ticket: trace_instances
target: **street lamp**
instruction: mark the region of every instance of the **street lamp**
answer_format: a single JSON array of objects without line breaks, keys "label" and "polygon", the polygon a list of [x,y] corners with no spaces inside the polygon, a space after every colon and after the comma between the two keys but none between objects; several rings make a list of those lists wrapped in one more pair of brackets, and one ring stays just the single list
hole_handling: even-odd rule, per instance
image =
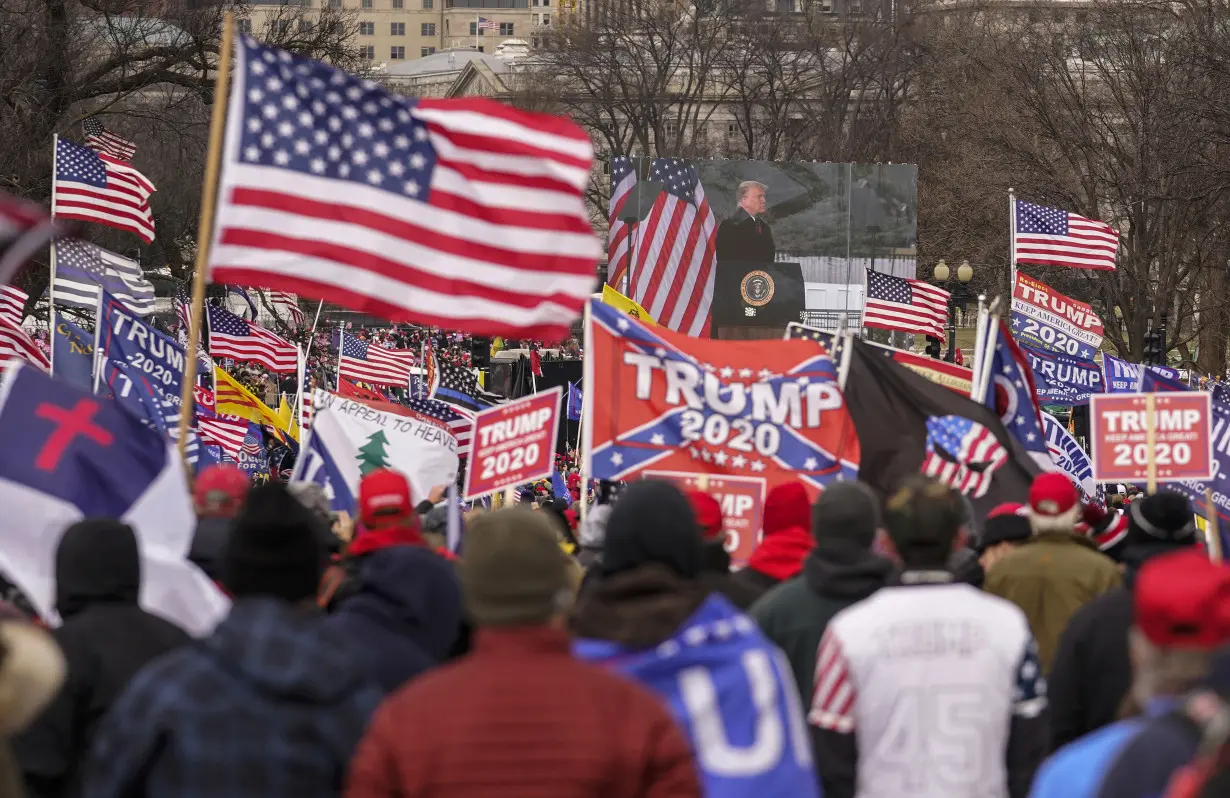
[{"label": "street lamp", "polygon": [[[956,309],[960,308],[964,316],[965,306],[969,298],[967,284],[972,280],[973,270],[968,261],[964,259],[956,270],[956,282],[948,288],[950,296],[948,302],[948,331],[949,347],[944,359],[949,362],[955,361],[956,341]],[[936,265],[933,272],[935,281],[942,284],[948,284],[951,276],[951,270],[942,258]]]}]

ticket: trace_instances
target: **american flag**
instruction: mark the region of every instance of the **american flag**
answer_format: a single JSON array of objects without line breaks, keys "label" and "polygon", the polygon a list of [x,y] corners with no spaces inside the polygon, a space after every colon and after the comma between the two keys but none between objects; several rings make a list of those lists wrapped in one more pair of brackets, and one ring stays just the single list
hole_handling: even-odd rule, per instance
[{"label": "american flag", "polygon": [[310,429],[313,415],[314,403],[314,391],[308,390],[304,390],[302,397],[302,405],[300,429],[300,440],[305,442],[307,433]]},{"label": "american flag", "polygon": [[139,263],[89,243],[75,239],[62,239],[53,245],[53,271],[52,288],[56,305],[93,309],[97,305],[100,289],[109,293],[138,315],[148,315],[154,311],[155,286],[145,278]]},{"label": "american flag", "polygon": [[266,295],[275,312],[280,316],[285,316],[287,324],[294,329],[302,329],[305,322],[305,316],[298,303],[298,299],[294,294],[280,291],[268,291]]},{"label": "american flag", "polygon": [[1115,270],[1118,245],[1118,232],[1105,222],[1086,218],[1063,210],[1015,200],[1015,222],[1012,248],[1014,261],[1019,264],[1051,265],[1100,270]]},{"label": "american flag", "polygon": [[468,453],[472,435],[473,419],[462,413],[456,408],[435,400],[418,398],[413,396],[404,402],[405,406],[419,414],[442,422],[457,439],[459,445],[458,454],[464,458]]},{"label": "american flag", "polygon": [[7,283],[21,267],[54,236],[62,232],[62,226],[47,216],[46,211],[36,204],[15,198],[0,191],[0,284]]},{"label": "american flag", "polygon": [[591,291],[600,246],[590,227],[583,199],[593,158],[589,135],[565,118],[520,111],[487,99],[434,100],[405,97],[321,63],[293,56],[244,36],[238,48],[214,246],[211,250],[211,280],[269,288],[336,303],[395,321],[410,321],[469,333],[560,340]]},{"label": "american flag", "polygon": [[50,362],[37,345],[21,327],[4,318],[0,318],[0,371],[4,370],[14,361],[26,361],[39,367],[45,372],[50,372]]},{"label": "american flag", "polygon": [[407,386],[417,357],[412,350],[385,349],[376,344],[367,342],[338,330],[336,334],[341,336],[341,345],[334,344],[339,350],[339,374],[343,379],[385,386]]},{"label": "american flag", "polygon": [[0,286],[0,318],[19,328],[24,318],[24,306],[28,299],[27,293],[13,286]]},{"label": "american flag", "polygon": [[200,438],[207,443],[220,446],[231,457],[238,460],[249,433],[249,421],[233,417],[217,417],[213,418],[197,417],[197,428]]},{"label": "american flag", "polygon": [[118,229],[131,231],[148,243],[153,242],[155,230],[149,198],[156,189],[145,176],[129,165],[110,156],[97,154],[85,148],[57,137],[55,141],[55,160],[52,211],[56,217],[96,222]]},{"label": "american flag", "polygon": [[208,305],[206,309],[209,328],[209,352],[213,358],[228,357],[237,361],[258,363],[277,373],[295,373],[298,366],[297,350],[293,344],[252,322],[246,321],[224,309]]},{"label": "american flag", "polygon": [[611,166],[611,193],[608,216],[608,283],[611,287],[622,291],[622,282],[626,273],[632,249],[631,227],[621,219],[624,208],[628,202],[638,181],[634,162],[629,156],[619,156],[613,159]]},{"label": "american flag", "polygon": [[712,302],[715,259],[716,220],[705,198],[704,191],[694,167],[682,158],[658,158],[652,162],[649,177],[664,187],[637,233],[636,260],[629,296],[640,304],[661,326],[693,336],[707,336]]},{"label": "american flag", "polygon": [[130,161],[135,154],[137,148],[135,143],[108,131],[101,121],[95,117],[90,117],[83,121],[83,130],[86,136],[86,142],[88,147],[101,154],[107,155],[123,161]]},{"label": "american flag", "polygon": [[950,486],[973,499],[981,498],[990,487],[996,470],[1008,459],[1008,452],[989,428],[962,416],[948,415],[939,417],[931,416],[926,420],[927,434],[926,453],[920,470],[925,475]]},{"label": "american flag", "polygon": [[492,30],[498,30],[499,25],[497,22],[480,17],[477,17],[477,31]]},{"label": "american flag", "polygon": [[944,340],[949,292],[922,281],[897,277],[883,273],[867,270],[867,291],[862,326],[925,334]]},{"label": "american flag", "polygon": [[243,453],[253,457],[258,457],[264,453],[264,435],[261,429],[249,424],[247,434],[244,438],[241,449]]}]

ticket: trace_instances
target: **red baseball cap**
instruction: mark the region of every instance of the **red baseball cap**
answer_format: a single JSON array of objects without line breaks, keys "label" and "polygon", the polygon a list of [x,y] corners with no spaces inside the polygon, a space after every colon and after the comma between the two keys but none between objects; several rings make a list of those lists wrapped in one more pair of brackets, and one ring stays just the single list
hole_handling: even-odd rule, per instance
[{"label": "red baseball cap", "polygon": [[1158,646],[1199,650],[1216,648],[1230,640],[1230,568],[1210,562],[1204,552],[1195,548],[1151,558],[1141,569],[1135,581],[1134,594],[1134,612],[1135,624],[1150,642]]},{"label": "red baseball cap", "polygon": [[415,511],[410,484],[403,474],[388,468],[382,468],[371,471],[361,479],[359,487],[359,510],[361,523],[369,529],[402,523],[414,516]]},{"label": "red baseball cap", "polygon": [[698,490],[687,491],[687,497],[691,506],[703,540],[716,540],[722,538],[723,524],[723,516],[720,504],[711,494]]},{"label": "red baseball cap", "polygon": [[197,477],[193,485],[193,498],[197,516],[234,518],[241,509],[250,485],[249,476],[236,466],[229,464],[216,464],[205,468]]}]

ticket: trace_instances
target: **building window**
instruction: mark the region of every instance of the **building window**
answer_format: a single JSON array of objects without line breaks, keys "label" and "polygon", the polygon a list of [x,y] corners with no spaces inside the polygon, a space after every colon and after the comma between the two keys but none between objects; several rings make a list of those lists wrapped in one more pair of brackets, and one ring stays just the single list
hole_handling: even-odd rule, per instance
[{"label": "building window", "polygon": [[514,23],[499,23],[499,35],[504,36],[514,36]]},{"label": "building window", "polygon": [[374,30],[374,22],[370,21],[364,21],[359,23],[359,34],[363,36],[371,36],[375,35]]},{"label": "building window", "polygon": [[276,35],[282,36],[287,34],[289,30],[290,22],[289,20],[273,20],[273,30]]},{"label": "building window", "polygon": [[437,51],[435,47],[422,47],[420,53],[421,57],[425,57],[433,54]]},{"label": "building window", "polygon": [[373,6],[373,0],[361,0],[361,7],[365,9],[371,9]]},{"label": "building window", "polygon": [[390,24],[390,35],[395,36],[405,36],[405,22],[394,22]]},{"label": "building window", "polygon": [[328,8],[338,9],[342,7],[341,0],[328,0]]},{"label": "building window", "polygon": [[550,25],[550,14],[545,12],[542,16],[542,23],[545,27]]},{"label": "building window", "polygon": [[474,36],[478,35],[477,26],[477,22],[469,22],[469,35]]},{"label": "building window", "polygon": [[392,46],[390,49],[390,56],[391,60],[405,60],[405,50],[404,46]]},{"label": "building window", "polygon": [[435,23],[421,23],[421,35],[434,37],[436,34],[436,27]]},{"label": "building window", "polygon": [[312,25],[310,21],[305,19],[299,19],[297,24],[299,35],[306,35],[311,31]]},{"label": "building window", "polygon": [[392,0],[391,7],[394,9],[404,9],[404,0]]},{"label": "building window", "polygon": [[252,28],[252,24],[250,19],[242,19],[238,21],[239,32],[243,34],[251,34]]},{"label": "building window", "polygon": [[422,8],[425,10],[430,10],[434,8],[434,0],[422,0]]},{"label": "building window", "polygon": [[375,56],[375,49],[373,45],[365,45],[358,47],[359,57],[364,60],[374,60]]}]

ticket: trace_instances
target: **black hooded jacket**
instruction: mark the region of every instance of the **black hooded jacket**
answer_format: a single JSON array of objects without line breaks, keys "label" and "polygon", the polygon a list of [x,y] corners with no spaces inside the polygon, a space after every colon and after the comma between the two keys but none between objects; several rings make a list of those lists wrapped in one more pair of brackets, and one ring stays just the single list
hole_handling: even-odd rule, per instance
[{"label": "black hooded jacket", "polygon": [[171,623],[144,611],[137,604],[140,585],[140,565],[136,538],[131,528],[114,520],[96,519],[79,522],[66,530],[56,553],[56,608],[64,624],[53,633],[65,656],[68,671],[63,688],[46,710],[13,743],[14,753],[25,776],[28,795],[35,798],[79,795],[79,773],[99,722],[138,670],[154,659],[190,640],[187,634]]}]

